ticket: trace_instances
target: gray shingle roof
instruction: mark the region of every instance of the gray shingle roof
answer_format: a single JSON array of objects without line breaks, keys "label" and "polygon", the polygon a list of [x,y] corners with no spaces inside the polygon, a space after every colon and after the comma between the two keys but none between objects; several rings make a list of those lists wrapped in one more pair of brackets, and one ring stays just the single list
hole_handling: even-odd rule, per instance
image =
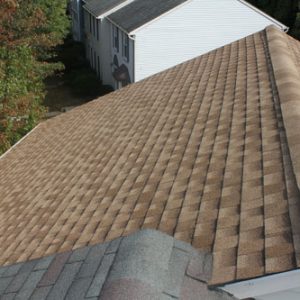
[{"label": "gray shingle roof", "polygon": [[165,1],[157,0],[136,0],[131,3],[127,5],[108,16],[108,18],[127,32],[129,33],[161,15],[166,12],[187,1],[188,0],[163,0]]},{"label": "gray shingle roof", "polygon": [[214,290],[208,290],[206,283],[211,274],[211,256],[197,251],[188,244],[176,240],[168,235],[152,230],[143,230],[124,238],[119,238],[107,243],[81,248],[71,252],[66,252],[43,258],[0,268],[0,299],[53,299],[57,300],[64,299],[78,300],[83,299],[129,299],[174,299],[234,299],[225,293]]},{"label": "gray shingle roof", "polygon": [[95,16],[97,16],[97,17],[107,12],[117,6],[126,1],[127,0],[84,0],[85,4],[84,7]]}]

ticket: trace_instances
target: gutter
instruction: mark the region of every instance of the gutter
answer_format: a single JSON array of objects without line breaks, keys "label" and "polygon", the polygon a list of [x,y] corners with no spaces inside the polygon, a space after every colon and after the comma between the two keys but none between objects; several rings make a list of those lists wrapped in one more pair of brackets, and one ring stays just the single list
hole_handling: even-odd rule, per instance
[{"label": "gutter", "polygon": [[229,293],[240,299],[250,298],[257,297],[274,293],[282,292],[288,290],[298,288],[300,287],[300,270],[298,269],[292,271],[266,276],[250,280],[243,281],[235,283],[228,284],[218,288]]}]

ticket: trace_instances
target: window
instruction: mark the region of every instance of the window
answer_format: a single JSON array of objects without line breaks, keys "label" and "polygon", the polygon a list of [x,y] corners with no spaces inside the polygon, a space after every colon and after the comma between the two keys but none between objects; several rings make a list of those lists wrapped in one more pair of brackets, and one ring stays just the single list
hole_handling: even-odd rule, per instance
[{"label": "window", "polygon": [[99,19],[96,19],[96,25],[97,37],[98,42],[99,40]]},{"label": "window", "polygon": [[119,29],[115,26],[113,26],[113,47],[117,50],[115,51],[119,52]]},{"label": "window", "polygon": [[90,64],[92,68],[93,66],[93,50],[94,49],[90,48]]},{"label": "window", "polygon": [[128,62],[129,60],[129,38],[127,34],[123,34],[123,38],[122,41],[123,39],[122,48],[122,53],[123,57],[125,57]]},{"label": "window", "polygon": [[98,71],[98,75],[100,79],[100,60],[98,55],[97,57]]},{"label": "window", "polygon": [[92,33],[92,17],[89,13],[89,21],[90,33]]},{"label": "window", "polygon": [[93,17],[92,21],[93,19],[93,35],[95,38],[95,18]]}]

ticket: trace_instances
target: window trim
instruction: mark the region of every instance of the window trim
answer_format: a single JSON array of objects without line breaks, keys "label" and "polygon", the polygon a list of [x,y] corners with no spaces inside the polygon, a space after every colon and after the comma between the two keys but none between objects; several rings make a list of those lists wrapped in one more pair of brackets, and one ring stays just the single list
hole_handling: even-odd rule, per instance
[{"label": "window trim", "polygon": [[96,31],[97,41],[99,41],[99,19],[96,19]]},{"label": "window trim", "polygon": [[127,34],[123,33],[122,40],[122,54],[123,58],[125,58],[128,63],[129,61],[129,50],[130,46],[129,48],[130,43],[129,42],[129,38]]},{"label": "window trim", "polygon": [[92,21],[93,25],[93,35],[95,38],[95,34],[96,30],[94,29],[96,29],[95,26],[96,28],[95,24],[96,26],[95,22],[96,24],[95,19],[93,16],[92,18],[93,23]]},{"label": "window trim", "polygon": [[98,73],[97,71],[98,75],[99,79],[100,77],[100,67],[101,69],[100,64],[100,59],[98,54],[97,56],[97,65]]},{"label": "window trim", "polygon": [[92,33],[92,17],[90,13],[89,16],[89,27],[90,31],[89,29],[91,35]]},{"label": "window trim", "polygon": [[113,48],[117,51],[115,52],[119,52],[119,28],[113,25]]}]

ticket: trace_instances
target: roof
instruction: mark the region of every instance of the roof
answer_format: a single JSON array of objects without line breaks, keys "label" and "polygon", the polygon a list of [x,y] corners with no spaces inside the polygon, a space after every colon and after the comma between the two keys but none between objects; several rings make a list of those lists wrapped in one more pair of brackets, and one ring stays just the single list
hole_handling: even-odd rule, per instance
[{"label": "roof", "polygon": [[126,1],[127,0],[84,0],[85,3],[84,8],[85,8],[93,15],[97,17],[98,17],[108,12],[119,5]]},{"label": "roof", "polygon": [[[155,19],[167,12],[188,1],[189,0],[163,0],[165,1],[157,0],[135,0],[130,3],[126,5],[109,15],[108,19],[128,33],[130,33],[135,30]],[[273,22],[273,24],[286,31],[288,30],[288,27],[268,15],[247,2],[243,0],[237,0],[251,9]]]},{"label": "roof", "polygon": [[213,276],[210,284],[222,284],[295,269],[300,267],[300,217],[299,112],[300,86],[299,61],[300,43],[272,26],[262,31],[124,88],[42,123],[25,138],[0,159],[0,265],[12,264],[111,240],[145,228],[157,229],[193,245],[196,249],[213,252]]},{"label": "roof", "polygon": [[206,253],[200,253],[187,244],[178,241],[171,237],[156,231],[144,230],[124,238],[119,238],[107,243],[80,248],[76,250],[53,255],[38,259],[5,267],[0,267],[0,299],[44,300],[43,299],[53,300],[68,299],[73,300],[98,299],[99,295],[101,299],[143,299],[147,300],[162,299],[185,299],[228,300],[234,298],[223,292],[216,290],[208,290],[207,282],[211,274],[211,256]]},{"label": "roof", "polygon": [[152,20],[167,12],[181,4],[189,0],[163,0],[165,1],[157,0],[136,0],[112,13],[108,17],[112,22],[116,24],[120,27],[125,31],[129,33],[134,30],[138,28]]}]

